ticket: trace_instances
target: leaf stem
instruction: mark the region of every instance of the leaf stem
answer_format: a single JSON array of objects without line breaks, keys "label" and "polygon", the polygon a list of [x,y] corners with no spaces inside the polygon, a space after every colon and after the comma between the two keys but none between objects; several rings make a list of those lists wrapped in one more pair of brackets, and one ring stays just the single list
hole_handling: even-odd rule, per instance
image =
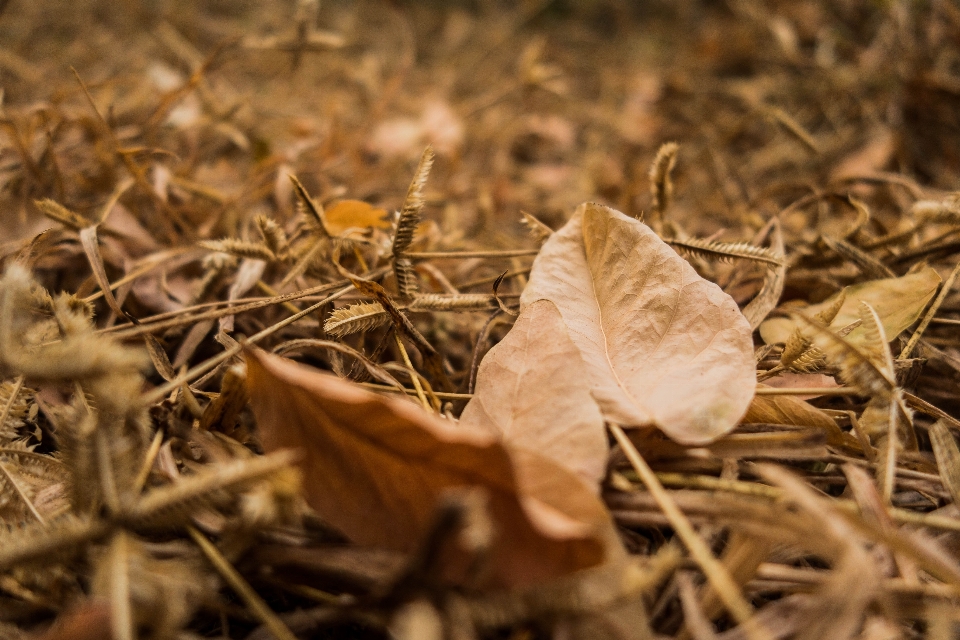
[{"label": "leaf stem", "polygon": [[416,391],[416,394],[425,410],[432,413],[432,409],[425,395],[417,373],[414,368],[407,352],[398,333],[393,331],[395,340],[405,365]]},{"label": "leaf stem", "polygon": [[758,387],[756,390],[756,396],[773,396],[796,395],[825,396],[840,396],[863,395],[857,389],[849,387],[805,387],[787,388],[765,387]]},{"label": "leaf stem", "polygon": [[163,431],[158,429],[155,434],[150,446],[146,454],[142,465],[134,482],[133,489],[133,493],[136,494],[142,491],[154,462],[162,444],[163,436]]},{"label": "leaf stem", "polygon": [[459,259],[482,258],[503,258],[533,256],[539,254],[540,249],[520,249],[518,250],[490,250],[468,251],[432,252],[409,252],[404,255],[411,260],[423,259]]}]

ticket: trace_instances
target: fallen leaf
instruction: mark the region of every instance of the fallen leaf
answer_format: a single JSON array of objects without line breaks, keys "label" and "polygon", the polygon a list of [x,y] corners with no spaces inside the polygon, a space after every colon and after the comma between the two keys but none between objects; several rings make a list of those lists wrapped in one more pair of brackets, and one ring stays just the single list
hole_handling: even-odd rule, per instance
[{"label": "fallen leaf", "polygon": [[358,200],[343,200],[328,208],[325,212],[327,227],[332,234],[341,235],[351,230],[372,228],[388,229],[392,228],[392,223],[388,218],[386,210],[374,207],[368,203]]},{"label": "fallen leaf", "polygon": [[506,444],[533,450],[576,473],[598,491],[600,482],[605,475],[608,450],[603,418],[582,378],[584,366],[580,352],[568,335],[559,310],[551,301],[541,300],[526,307],[507,336],[487,353],[479,368],[475,393],[461,415],[461,424],[500,436]]},{"label": "fallen leaf", "polygon": [[368,141],[367,148],[372,152],[389,158],[409,156],[420,152],[427,143],[441,156],[450,156],[456,154],[463,145],[465,136],[462,120],[446,101],[435,99],[427,99],[419,118],[403,117],[392,118],[381,123],[375,128]]},{"label": "fallen leaf", "polygon": [[598,564],[619,552],[609,539],[613,524],[602,502],[577,476],[533,452],[508,450],[494,435],[464,428],[426,412],[408,401],[380,396],[344,380],[276,356],[250,350],[246,356],[251,403],[266,452],[292,447],[303,451],[302,467],[306,501],[325,519],[358,544],[410,552],[417,547],[432,518],[438,498],[452,489],[478,487],[486,491],[489,512],[498,532],[490,550],[490,585],[515,587],[528,586]]},{"label": "fallen leaf", "polygon": [[758,396],[754,397],[748,410],[741,421],[744,424],[775,424],[817,428],[826,432],[829,444],[838,446],[846,444],[856,445],[856,441],[846,437],[847,436],[830,416],[804,400],[791,396]]},{"label": "fallen leaf", "polygon": [[[936,292],[941,280],[934,268],[927,267],[917,272],[897,278],[888,278],[864,282],[844,288],[846,298],[830,326],[834,328],[841,328],[860,318],[860,302],[866,302],[875,310],[880,319],[887,338],[892,341],[903,331],[916,321]],[[784,343],[799,325],[791,318],[772,318],[760,325],[760,334],[766,344]],[[831,306],[843,292],[839,292],[819,304],[799,306],[791,309],[810,317]],[[846,337],[852,344],[861,344],[866,331],[862,327],[853,330]],[[800,327],[804,333],[808,333],[804,327]]]},{"label": "fallen leaf", "polygon": [[[228,300],[233,301],[240,298],[253,288],[263,275],[267,265],[263,260],[244,258],[239,265],[235,278],[228,292]],[[220,330],[226,332],[233,331],[235,315],[223,316],[219,321]]]},{"label": "fallen leaf", "polygon": [[552,300],[559,310],[570,337],[580,350],[585,364],[585,378],[606,419],[628,426],[655,425],[674,440],[686,444],[705,444],[732,430],[747,408],[755,389],[755,367],[750,326],[732,299],[718,287],[700,277],[693,268],[646,225],[605,206],[585,202],[566,225],[549,238],[534,263],[529,282],[520,300],[522,309],[541,299]]},{"label": "fallen leaf", "polygon": [[862,147],[841,159],[831,172],[830,181],[835,182],[871,174],[886,167],[897,150],[898,142],[897,137],[891,129],[882,129],[878,134],[874,134]]}]

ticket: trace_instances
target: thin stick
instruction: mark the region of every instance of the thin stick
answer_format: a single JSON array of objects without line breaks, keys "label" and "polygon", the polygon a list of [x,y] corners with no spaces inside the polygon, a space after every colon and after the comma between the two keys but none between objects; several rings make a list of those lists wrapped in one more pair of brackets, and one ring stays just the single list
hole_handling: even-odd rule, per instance
[{"label": "thin stick", "polygon": [[802,387],[792,388],[758,387],[756,390],[756,395],[761,396],[805,395],[816,396],[851,396],[862,395],[858,390],[850,387],[812,387],[806,388]]},{"label": "thin stick", "polygon": [[[277,290],[272,287],[261,279],[257,281],[256,286],[267,295],[273,297],[277,297],[280,295]],[[280,304],[291,313],[297,313],[301,310],[296,306],[289,302],[284,302]]]},{"label": "thin stick", "polygon": [[960,325],[960,320],[955,319],[941,318],[934,318],[930,321],[937,324],[944,324],[949,325],[956,326]]},{"label": "thin stick", "polygon": [[753,615],[752,607],[743,596],[740,589],[726,568],[715,558],[707,545],[697,533],[690,522],[678,507],[636,448],[618,424],[609,423],[609,429],[641,480],[713,587],[729,612],[739,624],[746,624]]},{"label": "thin stick", "polygon": [[896,359],[903,360],[908,358],[918,343],[923,333],[928,326],[944,300],[952,288],[958,276],[960,276],[960,264],[959,262],[943,284],[937,297],[928,309],[920,324],[900,354]]},{"label": "thin stick", "polygon": [[[784,494],[782,489],[764,484],[739,480],[729,480],[705,475],[687,475],[679,473],[661,472],[655,475],[664,484],[673,487],[732,493],[774,500],[780,500]],[[952,517],[931,513],[919,513],[905,509],[893,507],[888,509],[893,520],[899,524],[909,524],[941,530],[960,532],[960,520]],[[834,498],[832,502],[841,511],[856,514],[860,514],[860,508],[853,500]]]},{"label": "thin stick", "polygon": [[[224,301],[217,303],[205,303],[175,312],[140,319],[140,326],[123,325],[115,327],[115,331],[105,329],[96,333],[121,333],[117,337],[121,339],[130,338],[145,332],[153,332],[185,324],[193,324],[202,320],[208,320],[258,309],[331,291],[349,284],[348,280],[344,279],[339,281],[284,294],[271,298],[259,298],[247,303],[239,304],[239,301]],[[234,306],[192,316],[183,316],[186,311],[220,305],[222,304],[236,304]],[[384,267],[363,276],[375,280],[389,271],[389,267]],[[161,318],[168,321],[160,322]]]},{"label": "thin stick", "polygon": [[432,408],[426,398],[417,373],[414,368],[407,352],[398,333],[393,331],[395,340],[407,370],[411,378],[418,397],[424,409],[432,413]]},{"label": "thin stick", "polygon": [[267,627],[277,640],[297,640],[295,636],[282,620],[269,607],[250,585],[209,540],[193,526],[188,526],[187,530],[192,538],[210,562],[221,576],[240,597],[261,622]]},{"label": "thin stick", "polygon": [[[473,394],[456,393],[448,392],[432,391],[433,395],[442,400],[470,400],[473,396]],[[398,393],[402,391],[396,387],[367,382],[357,383],[372,390]],[[405,388],[401,390],[408,395],[417,395],[416,390]]]},{"label": "thin stick", "polygon": [[481,258],[504,258],[530,256],[534,256],[540,253],[539,249],[504,250],[472,251],[432,252],[412,252],[406,253],[406,257],[413,259],[458,259]]},{"label": "thin stick", "polygon": [[129,565],[130,554],[129,535],[124,529],[115,532],[108,547],[108,558],[111,570],[111,579],[109,585],[110,592],[111,626],[112,636],[118,640],[134,640],[134,623],[131,603]]},{"label": "thin stick", "polygon": [[142,490],[144,486],[157,455],[158,455],[163,439],[163,431],[158,429],[145,456],[144,461],[133,485],[133,493],[138,493]]},{"label": "thin stick", "polygon": [[896,477],[897,454],[898,440],[897,432],[898,416],[897,410],[898,406],[896,396],[890,402],[886,449],[883,454],[882,467],[878,469],[881,482],[881,496],[886,507],[892,506],[892,499]]}]

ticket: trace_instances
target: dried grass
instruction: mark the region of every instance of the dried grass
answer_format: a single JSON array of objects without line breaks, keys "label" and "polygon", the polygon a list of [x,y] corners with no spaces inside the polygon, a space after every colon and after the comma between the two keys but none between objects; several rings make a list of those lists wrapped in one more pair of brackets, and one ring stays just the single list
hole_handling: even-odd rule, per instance
[{"label": "dried grass", "polygon": [[[0,636],[50,640],[100,637],[107,623],[115,640],[270,637],[437,637],[439,627],[451,638],[949,638],[960,627],[960,472],[955,439],[960,428],[960,295],[954,290],[959,254],[960,11],[950,2],[660,2],[400,3],[111,3],[83,0],[58,7],[0,0],[0,260]],[[351,546],[303,505],[289,454],[263,455],[235,361],[243,345],[257,344],[388,393],[400,390],[453,419],[471,395],[480,356],[502,336],[537,249],[583,200],[602,202],[647,222],[738,302],[754,329],[767,318],[794,317],[801,327],[788,341],[764,346],[754,333],[761,393],[799,396],[784,424],[743,421],[731,434],[704,446],[681,446],[658,434],[616,428],[603,496],[638,570],[616,599],[574,579],[529,593],[475,593],[438,587],[430,545],[410,557]],[[806,320],[798,305],[822,302],[846,286],[919,271],[935,267],[945,283],[917,326],[886,336],[881,312],[866,305],[857,324],[831,325],[842,304]],[[396,212],[392,220],[330,223],[325,213],[346,197]],[[439,511],[429,539],[443,539],[474,511],[456,499]]]}]

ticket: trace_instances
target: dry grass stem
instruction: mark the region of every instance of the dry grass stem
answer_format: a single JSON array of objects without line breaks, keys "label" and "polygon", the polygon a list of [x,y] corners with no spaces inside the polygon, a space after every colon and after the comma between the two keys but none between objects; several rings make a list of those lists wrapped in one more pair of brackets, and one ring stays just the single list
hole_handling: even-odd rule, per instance
[{"label": "dry grass stem", "polygon": [[959,13],[950,2],[562,2],[208,1],[28,3],[0,2],[0,638],[15,640],[267,640],[424,638],[458,640],[695,640],[951,638],[960,630],[960,292],[960,68]]}]

